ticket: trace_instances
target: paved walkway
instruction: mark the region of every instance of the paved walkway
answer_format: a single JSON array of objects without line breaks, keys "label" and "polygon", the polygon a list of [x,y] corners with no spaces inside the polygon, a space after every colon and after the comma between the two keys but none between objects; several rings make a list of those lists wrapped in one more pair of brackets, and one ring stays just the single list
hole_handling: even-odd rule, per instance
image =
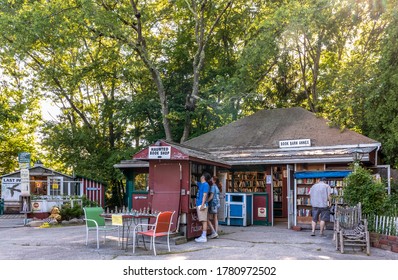
[{"label": "paved walkway", "polygon": [[162,242],[157,245],[158,256],[153,256],[152,252],[139,247],[134,255],[131,248],[126,252],[117,246],[117,237],[110,237],[105,244],[101,243],[99,251],[96,249],[95,232],[90,232],[89,246],[85,245],[85,225],[65,226],[56,226],[48,228],[36,228],[23,226],[25,217],[19,215],[14,217],[0,216],[0,260],[176,260],[180,259],[187,260],[206,260],[210,259],[219,260],[398,260],[398,254],[375,248],[371,248],[371,257],[360,251],[349,250],[344,255],[337,251],[336,252],[331,229],[326,231],[326,237],[310,236],[310,231],[295,231],[287,229],[283,222],[273,227],[265,226],[236,227],[228,226],[220,226],[222,233],[218,239],[210,240],[206,243],[197,243],[193,241],[178,245],[171,244],[171,253],[167,253],[167,246]]},{"label": "paved walkway", "polygon": [[6,214],[4,215],[0,215],[0,221],[5,219],[9,220],[12,219],[24,219],[24,215],[22,214]]}]

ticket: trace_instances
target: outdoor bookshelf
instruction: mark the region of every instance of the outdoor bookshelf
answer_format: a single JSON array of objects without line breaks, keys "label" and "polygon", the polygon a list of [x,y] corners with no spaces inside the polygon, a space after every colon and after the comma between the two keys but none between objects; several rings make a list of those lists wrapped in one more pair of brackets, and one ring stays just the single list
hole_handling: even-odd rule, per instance
[{"label": "outdoor bookshelf", "polygon": [[190,196],[189,205],[190,209],[195,209],[196,207],[196,198],[198,190],[198,187],[196,183],[193,183],[196,182],[200,182],[200,178],[202,174],[206,171],[207,172],[211,175],[212,166],[208,165],[193,163],[191,163],[191,181],[193,180],[195,181],[191,182],[190,189]]},{"label": "outdoor bookshelf", "polygon": [[235,172],[233,173],[228,173],[226,184],[226,188],[227,192],[266,192],[266,172]]},{"label": "outdoor bookshelf", "polygon": [[274,217],[282,217],[283,215],[283,172],[282,168],[278,166],[279,167],[274,167],[272,171],[273,185],[273,209]]},{"label": "outdoor bookshelf", "polygon": [[331,187],[332,195],[331,218],[330,222],[334,222],[334,208],[338,205],[344,204],[343,198],[344,188],[344,179],[347,173],[343,172],[341,177],[326,177],[326,175],[332,176],[336,176],[337,173],[334,174],[330,171],[325,173],[325,177],[320,173],[318,177],[300,178],[296,178],[296,200],[297,210],[296,208],[297,222],[300,223],[311,223],[312,217],[311,209],[310,190],[312,185],[320,181],[321,176],[328,178],[325,182]]}]

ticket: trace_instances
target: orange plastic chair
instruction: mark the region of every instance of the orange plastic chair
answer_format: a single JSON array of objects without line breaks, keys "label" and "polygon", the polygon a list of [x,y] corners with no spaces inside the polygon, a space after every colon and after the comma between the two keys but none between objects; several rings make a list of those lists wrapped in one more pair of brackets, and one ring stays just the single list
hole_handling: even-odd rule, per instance
[{"label": "orange plastic chair", "polygon": [[[161,212],[156,216],[156,220],[154,224],[138,224],[134,227],[133,236],[133,254],[135,251],[136,239],[138,235],[151,237],[150,243],[150,247],[153,248],[154,254],[156,257],[155,239],[158,237],[165,237],[166,235],[167,241],[168,250],[170,253],[170,241],[169,243],[170,235],[170,230],[172,223],[173,216],[175,213],[175,211],[171,212],[172,211],[164,211],[166,212]],[[145,227],[148,229],[145,231],[141,230]]]}]

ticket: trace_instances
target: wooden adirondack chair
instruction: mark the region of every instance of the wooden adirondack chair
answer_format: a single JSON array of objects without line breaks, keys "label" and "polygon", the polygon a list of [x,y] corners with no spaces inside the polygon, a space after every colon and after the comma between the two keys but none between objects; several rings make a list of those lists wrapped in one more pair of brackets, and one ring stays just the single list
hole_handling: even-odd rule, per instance
[{"label": "wooden adirondack chair", "polygon": [[352,247],[358,247],[362,249],[362,250],[366,250],[366,254],[370,256],[370,237],[368,229],[368,225],[367,220],[362,218],[361,203],[359,203],[352,207],[347,207],[337,206],[336,211],[335,218],[334,237],[336,244],[336,250],[340,250],[341,253],[344,253],[347,246]]}]

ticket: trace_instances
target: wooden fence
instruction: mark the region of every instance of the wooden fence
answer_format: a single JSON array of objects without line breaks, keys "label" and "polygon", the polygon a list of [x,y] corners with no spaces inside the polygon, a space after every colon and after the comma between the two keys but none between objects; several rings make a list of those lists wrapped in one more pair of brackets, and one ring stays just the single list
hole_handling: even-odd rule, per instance
[{"label": "wooden fence", "polygon": [[396,216],[385,216],[371,215],[367,215],[366,217],[368,221],[368,228],[370,232],[380,233],[381,234],[393,236],[398,236],[398,217]]}]

